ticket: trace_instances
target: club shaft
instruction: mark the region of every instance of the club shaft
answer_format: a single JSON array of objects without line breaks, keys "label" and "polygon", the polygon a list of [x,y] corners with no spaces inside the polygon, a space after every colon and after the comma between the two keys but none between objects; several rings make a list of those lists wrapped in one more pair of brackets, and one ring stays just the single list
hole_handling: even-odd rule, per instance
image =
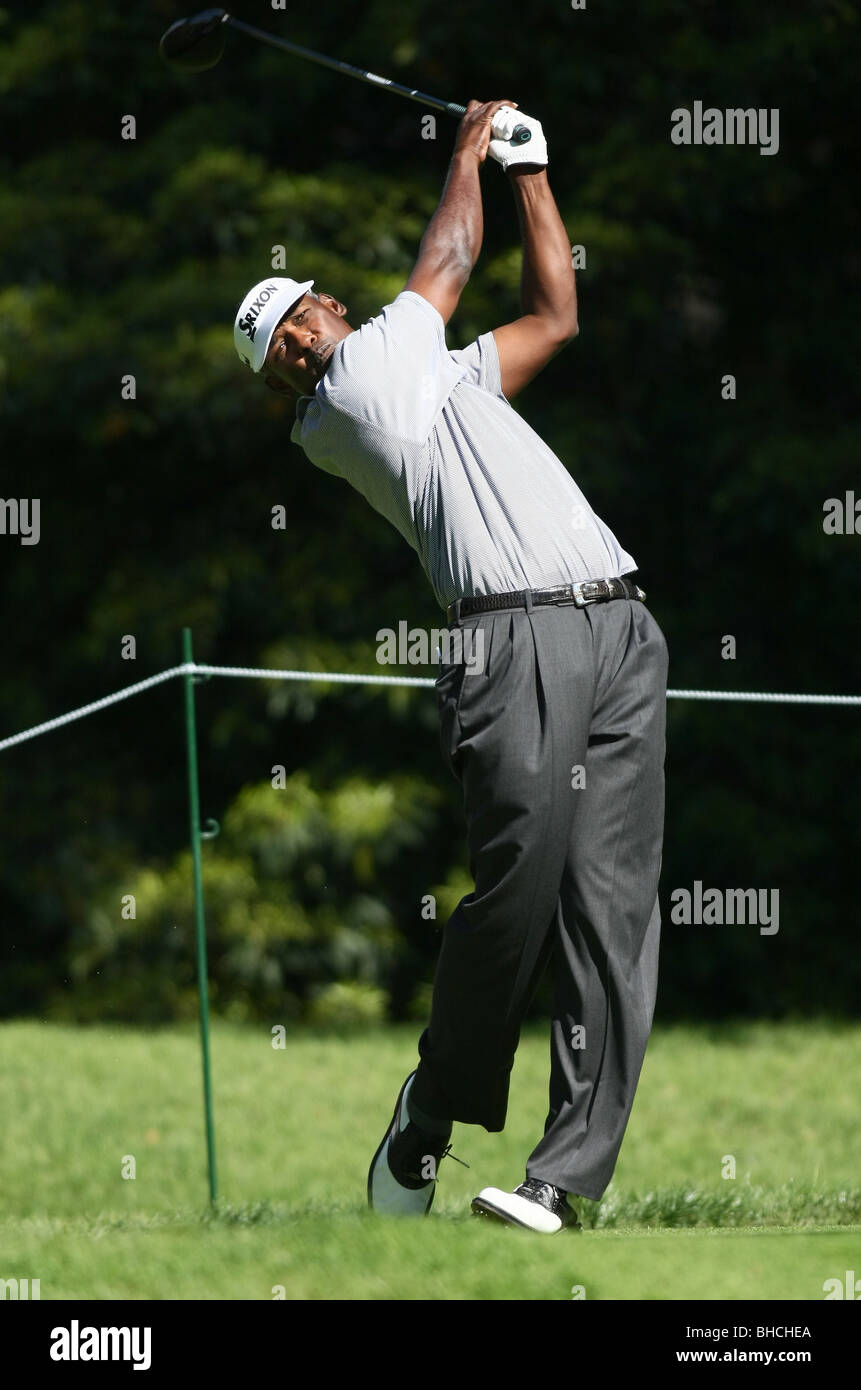
[{"label": "club shaft", "polygon": [[386,89],[431,108],[461,118],[467,111],[463,105],[437,98],[344,62],[320,54],[307,48],[282,39],[239,20],[227,14],[224,22],[234,28],[273,47],[289,52],[330,69],[372,85]]}]

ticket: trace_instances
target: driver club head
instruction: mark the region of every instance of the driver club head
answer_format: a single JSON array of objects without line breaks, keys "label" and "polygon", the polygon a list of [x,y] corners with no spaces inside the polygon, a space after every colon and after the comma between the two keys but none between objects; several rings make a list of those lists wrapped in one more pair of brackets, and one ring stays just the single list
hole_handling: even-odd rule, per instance
[{"label": "driver club head", "polygon": [[191,17],[179,20],[169,27],[160,40],[159,48],[162,58],[174,68],[189,73],[203,72],[215,66],[223,55],[225,23],[228,17],[227,12],[219,8],[212,8]]}]

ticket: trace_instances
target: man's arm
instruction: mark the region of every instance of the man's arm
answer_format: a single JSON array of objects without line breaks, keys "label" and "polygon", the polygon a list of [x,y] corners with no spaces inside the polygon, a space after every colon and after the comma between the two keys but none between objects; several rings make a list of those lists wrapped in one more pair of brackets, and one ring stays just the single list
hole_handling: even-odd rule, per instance
[{"label": "man's arm", "polygon": [[546,170],[514,165],[507,172],[514,193],[523,243],[523,263],[521,285],[522,317],[493,331],[500,362],[502,392],[509,399],[520,391],[578,333],[576,288],[570,243],[548,183]]},{"label": "man's arm", "polygon": [[422,239],[416,264],[404,288],[420,295],[434,305],[446,324],[454,312],[461,293],[478,258],[483,240],[483,214],[479,169],[487,154],[493,117],[501,106],[514,104],[509,101],[499,100],[486,103],[470,102],[458,128],[458,134],[439,206],[430,221]]}]

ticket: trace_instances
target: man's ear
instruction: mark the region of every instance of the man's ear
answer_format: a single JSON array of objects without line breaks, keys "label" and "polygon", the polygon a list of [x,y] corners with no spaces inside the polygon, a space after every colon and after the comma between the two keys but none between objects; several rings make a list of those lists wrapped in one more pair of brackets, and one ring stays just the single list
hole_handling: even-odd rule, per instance
[{"label": "man's ear", "polygon": [[329,292],[320,292],[317,297],[322,302],[324,302],[326,308],[331,310],[341,317],[345,316],[347,310],[345,305],[336,299]]}]

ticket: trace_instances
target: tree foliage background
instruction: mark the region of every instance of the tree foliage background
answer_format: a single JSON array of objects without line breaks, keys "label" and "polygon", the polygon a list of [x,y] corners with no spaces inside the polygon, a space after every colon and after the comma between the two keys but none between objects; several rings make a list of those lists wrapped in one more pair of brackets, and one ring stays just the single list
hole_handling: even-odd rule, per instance
[{"label": "tree foliage background", "polygon": [[[193,79],[163,67],[156,42],[183,4],[91,5],[77,0],[0,9],[0,439],[3,498],[41,499],[40,544],[2,534],[1,738],[179,662],[181,627],[192,627],[197,660],[234,665],[373,672],[378,628],[442,623],[413,551],[349,486],[315,470],[289,438],[292,412],[237,363],[230,333],[235,306],[284,244],[289,273],[343,299],[355,328],[402,289],[445,177],[456,125],[439,115],[435,140],[421,139],[423,108],[230,35],[222,65]],[[632,554],[670,647],[673,687],[858,692],[858,534],[825,535],[823,503],[861,486],[858,468],[859,213],[852,173],[859,131],[859,6],[846,0],[745,4],[738,0],[589,0],[588,6],[370,1],[291,11],[242,2],[237,16],[449,99],[509,97],[544,123],[550,180],[572,242],[584,245],[580,335],[514,403],[561,457]],[[433,691],[216,680],[198,686],[203,811],[223,824],[204,852],[214,1007],[232,1016],[348,1023],[382,1016],[423,1018],[442,923],[470,884],[458,788],[441,764]],[[660,1017],[850,1011],[858,1000],[857,881],[861,715],[857,709],[670,702]],[[171,1020],[195,1008],[181,686],[175,681],[0,755],[0,1013],[84,1019]],[[513,200],[502,171],[489,161],[483,171],[486,229],[483,252],[446,335],[453,348],[518,315],[520,249]],[[780,933],[766,937],[755,926],[683,927],[669,922],[669,892],[693,885],[779,889]],[[670,111],[693,104],[780,109],[780,150],[671,144]],[[737,376],[737,400],[721,400],[723,374]],[[135,375],[136,400],[121,399],[123,375]],[[124,635],[136,637],[136,661],[121,659]],[[736,660],[720,657],[725,634],[737,638]],[[436,921],[421,916],[426,894],[437,896]],[[120,138],[124,116],[135,116],[136,139]],[[270,525],[276,505],[286,507],[286,530]]]}]

